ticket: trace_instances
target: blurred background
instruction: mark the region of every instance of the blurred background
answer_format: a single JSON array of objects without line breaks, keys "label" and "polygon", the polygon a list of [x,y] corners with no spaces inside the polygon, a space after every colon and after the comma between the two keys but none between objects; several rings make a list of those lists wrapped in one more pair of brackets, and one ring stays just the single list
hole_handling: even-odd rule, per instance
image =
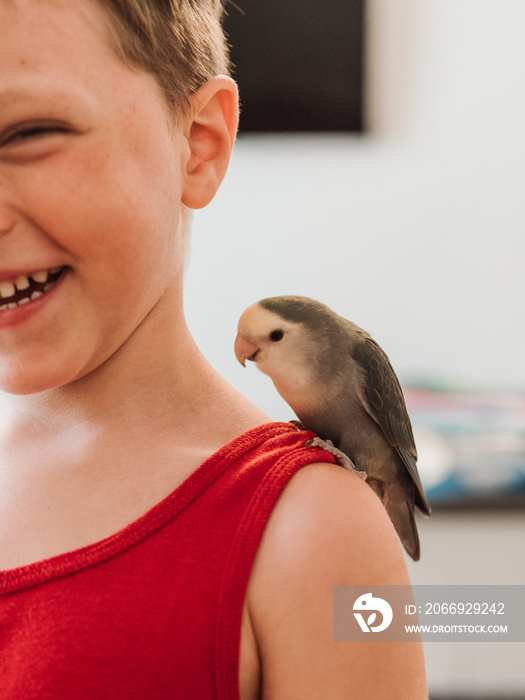
[{"label": "blurred background", "polygon": [[[278,421],[294,418],[269,381],[252,366],[244,371],[232,354],[237,321],[245,307],[263,297],[284,294],[310,295],[367,329],[387,352],[403,384],[418,443],[420,471],[435,512],[430,520],[419,520],[423,559],[408,566],[413,584],[525,584],[525,40],[525,2],[518,0],[305,0],[235,0],[243,12],[229,5],[227,23],[243,105],[242,126],[225,183],[211,205],[195,214],[186,287],[186,309],[189,325],[206,356],[227,379]],[[431,700],[525,698],[524,643],[428,643],[425,650]]]}]

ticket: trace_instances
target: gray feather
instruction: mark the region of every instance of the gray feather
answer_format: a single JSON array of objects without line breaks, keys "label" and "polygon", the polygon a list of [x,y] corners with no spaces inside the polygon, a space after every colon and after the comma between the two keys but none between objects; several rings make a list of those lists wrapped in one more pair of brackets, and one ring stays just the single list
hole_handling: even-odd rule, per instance
[{"label": "gray feather", "polygon": [[408,471],[417,489],[416,504],[423,513],[430,515],[431,510],[423,490],[416,464],[417,452],[411,424],[407,410],[401,386],[387,356],[377,343],[371,338],[367,338],[364,342],[358,343],[353,350],[353,358],[366,371],[367,377],[364,387],[366,400],[364,404],[369,414],[379,425],[388,441],[397,451]]}]

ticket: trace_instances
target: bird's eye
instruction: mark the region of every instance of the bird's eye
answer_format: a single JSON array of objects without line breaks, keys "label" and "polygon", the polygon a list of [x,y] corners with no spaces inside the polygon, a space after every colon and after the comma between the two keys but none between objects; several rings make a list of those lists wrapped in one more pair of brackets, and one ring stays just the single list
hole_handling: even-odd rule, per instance
[{"label": "bird's eye", "polygon": [[284,336],[284,332],[281,330],[275,330],[273,331],[272,331],[269,337],[272,342],[277,342],[281,340]]}]

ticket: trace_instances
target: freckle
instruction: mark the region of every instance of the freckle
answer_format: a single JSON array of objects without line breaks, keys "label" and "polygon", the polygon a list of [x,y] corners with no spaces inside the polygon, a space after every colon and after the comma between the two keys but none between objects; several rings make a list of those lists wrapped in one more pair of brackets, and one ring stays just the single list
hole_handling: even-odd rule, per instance
[{"label": "freckle", "polygon": [[21,59],[20,64],[22,65],[26,65],[26,61],[25,59]]}]

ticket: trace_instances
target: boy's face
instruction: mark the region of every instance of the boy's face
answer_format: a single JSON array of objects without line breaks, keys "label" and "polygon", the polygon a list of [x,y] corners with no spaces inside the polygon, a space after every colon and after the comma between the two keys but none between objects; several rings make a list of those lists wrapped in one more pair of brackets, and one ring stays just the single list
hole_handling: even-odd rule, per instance
[{"label": "boy's face", "polygon": [[[29,393],[71,382],[100,365],[124,343],[151,312],[165,307],[180,286],[184,208],[180,202],[188,147],[182,128],[175,128],[154,78],[121,62],[106,42],[102,29],[107,19],[95,0],[0,0],[0,295],[0,389],[16,393]],[[44,291],[31,276],[51,283],[61,270],[59,278],[43,295],[5,311],[5,300],[14,292],[16,302],[28,282],[35,291]],[[46,271],[55,271],[46,281]]]}]

